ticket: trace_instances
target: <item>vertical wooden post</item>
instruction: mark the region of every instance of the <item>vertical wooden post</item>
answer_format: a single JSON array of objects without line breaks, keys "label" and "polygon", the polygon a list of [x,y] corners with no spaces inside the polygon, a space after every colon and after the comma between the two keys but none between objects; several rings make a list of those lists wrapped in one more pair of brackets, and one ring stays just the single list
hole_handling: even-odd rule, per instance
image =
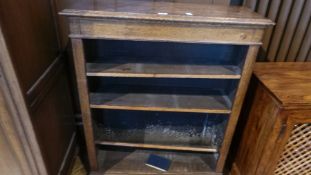
[{"label": "vertical wooden post", "polygon": [[92,123],[91,112],[89,106],[89,95],[87,82],[86,71],[85,64],[86,66],[84,52],[83,43],[82,39],[71,39],[72,43],[74,60],[74,64],[75,66],[77,83],[79,95],[82,117],[84,125],[84,132],[86,140],[87,149],[90,167],[91,171],[96,171],[98,167],[97,164],[96,153]]},{"label": "vertical wooden post", "polygon": [[229,151],[230,146],[232,139],[236,126],[240,113],[242,105],[248,86],[248,84],[250,80],[253,68],[259,48],[261,46],[249,46],[248,52],[247,53],[245,62],[240,81],[238,86],[233,105],[232,112],[229,118],[228,126],[225,133],[221,149],[220,150],[220,155],[217,164],[216,168],[216,172],[222,172],[224,167],[227,155]]}]

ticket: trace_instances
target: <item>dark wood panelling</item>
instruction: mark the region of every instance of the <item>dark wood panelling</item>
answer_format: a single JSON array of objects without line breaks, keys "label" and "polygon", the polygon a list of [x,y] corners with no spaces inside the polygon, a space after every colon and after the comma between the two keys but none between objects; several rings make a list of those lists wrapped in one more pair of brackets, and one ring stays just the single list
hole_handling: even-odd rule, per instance
[{"label": "dark wood panelling", "polygon": [[259,56],[258,60],[275,61],[286,61],[290,62],[295,61],[310,61],[309,56],[308,56],[311,49],[311,0],[301,0],[297,1],[289,0],[245,0],[244,5],[261,14],[271,19],[276,22],[276,26],[273,28],[267,29],[263,40],[263,44]]},{"label": "dark wood panelling", "polygon": [[77,132],[75,132],[72,136],[70,140],[69,145],[68,147],[65,155],[59,170],[58,173],[58,175],[69,175],[73,170],[74,164],[75,166],[75,161],[78,155],[79,149],[78,147],[77,149]]},{"label": "dark wood panelling", "polygon": [[58,32],[58,38],[60,45],[61,48],[63,49],[70,48],[68,47],[67,47],[69,43],[69,39],[68,36],[69,32],[69,28],[67,23],[68,23],[67,19],[59,15],[58,16],[58,12],[62,10],[64,8],[65,2],[62,0],[52,0],[52,10],[54,15],[54,19],[56,24],[57,34]]},{"label": "dark wood panelling", "polygon": [[[75,149],[74,135],[74,116],[72,111],[71,96],[65,69],[65,65],[61,53],[60,42],[58,38],[56,27],[57,22],[53,17],[57,16],[53,13],[54,5],[53,1],[47,0],[26,0],[22,1],[12,0],[5,0],[0,2],[0,9],[1,43],[0,52],[5,48],[7,53],[1,56],[0,62],[5,74],[4,76],[8,83],[10,91],[8,98],[14,100],[15,105],[14,110],[18,113],[18,117],[15,122],[20,122],[20,128],[15,128],[22,138],[22,142],[29,164],[24,166],[32,169],[32,172],[24,171],[24,174],[37,174],[44,175],[48,174],[53,175],[59,172],[65,174],[72,157],[72,149]],[[22,168],[23,162],[19,164]],[[12,137],[7,140],[11,141]]]},{"label": "dark wood panelling", "polygon": [[26,93],[29,106],[34,111],[45,97],[54,84],[57,78],[58,79],[59,77],[62,70],[63,72],[64,66],[63,59],[65,58],[57,57],[53,62],[39,78],[30,89]]},{"label": "dark wood panelling", "polygon": [[14,63],[22,88],[23,92],[26,92],[37,80],[40,76],[58,55],[58,45],[57,36],[55,30],[53,18],[50,7],[50,0],[25,0],[21,1],[15,0],[4,0],[0,2],[0,20],[8,47]]},{"label": "dark wood panelling", "polygon": [[35,127],[36,131],[41,131],[36,133],[47,167],[49,174],[53,175],[58,173],[71,139],[73,136],[74,130],[73,119],[72,106],[69,89],[66,85],[68,80],[67,79],[64,69],[62,69],[60,74],[55,82],[53,87],[51,87],[49,91],[33,113],[32,120]]}]

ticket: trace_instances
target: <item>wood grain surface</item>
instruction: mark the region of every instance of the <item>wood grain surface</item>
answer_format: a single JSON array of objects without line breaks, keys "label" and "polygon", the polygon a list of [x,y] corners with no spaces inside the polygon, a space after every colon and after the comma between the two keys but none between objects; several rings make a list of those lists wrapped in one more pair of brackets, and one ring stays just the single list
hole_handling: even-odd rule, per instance
[{"label": "wood grain surface", "polygon": [[[233,175],[256,174],[257,169],[264,168],[264,166],[260,167],[257,167],[258,162],[259,163],[263,153],[270,155],[272,151],[271,147],[266,148],[266,141],[270,141],[272,143],[276,143],[279,132],[279,128],[272,129],[275,127],[275,122],[280,121],[279,114],[279,109],[277,104],[275,104],[271,97],[268,93],[265,93],[265,90],[261,85],[256,92],[255,97],[256,101],[254,101],[250,114],[248,121],[248,124],[244,130],[249,132],[244,132],[234,164]],[[268,166],[266,165],[272,162],[267,161],[263,165]]]},{"label": "wood grain surface", "polygon": [[228,97],[213,95],[187,95],[165,94],[136,93],[90,93],[90,107],[100,109],[110,109],[133,110],[154,111],[187,112],[216,113],[220,113],[227,114],[231,112],[230,106],[226,103],[229,101]]},{"label": "wood grain surface", "polygon": [[255,91],[254,100],[247,102],[253,104],[244,110],[250,110],[242,137],[231,173],[233,175],[242,175],[246,174],[259,175],[265,174],[269,175],[276,174],[308,174],[310,171],[310,159],[308,138],[310,135],[310,126],[311,119],[309,114],[311,108],[309,99],[310,95],[310,63],[257,63],[255,67],[255,72],[256,78],[254,82]]},{"label": "wood grain surface", "polygon": [[207,65],[190,65],[184,64],[186,65],[170,64],[152,64],[136,63],[114,64],[87,63],[87,75],[90,76],[116,77],[137,77],[160,78],[199,78],[222,79],[240,79],[240,70],[237,66]]},{"label": "wood grain surface", "polygon": [[[59,13],[69,17],[70,25],[70,36],[74,42],[74,49],[80,89],[80,99],[83,103],[81,111],[86,111],[84,119],[86,137],[90,147],[88,152],[92,154],[91,158],[92,170],[96,170],[94,157],[93,134],[90,118],[90,109],[86,108],[128,110],[157,111],[211,113],[219,113],[230,114],[228,125],[222,145],[219,152],[219,159],[212,162],[204,161],[207,165],[197,165],[197,162],[187,158],[182,159],[188,162],[180,164],[166,174],[189,174],[193,173],[202,174],[210,172],[212,174],[223,173],[225,163],[232,138],[240,112],[246,90],[251,74],[253,66],[265,28],[274,24],[271,20],[263,18],[259,15],[244,7],[214,6],[203,2],[191,3],[184,1],[159,1],[137,0],[126,1],[108,0],[96,0],[92,1],[84,0],[67,0],[63,11]],[[175,65],[166,66],[161,65],[133,64],[116,65],[86,64],[83,53],[83,39],[108,39],[117,40],[177,42],[189,43],[224,44],[244,45],[249,46],[242,71],[223,66],[217,67],[210,66],[204,67],[189,65],[185,68]],[[106,90],[94,90],[93,83],[89,84],[92,90],[89,97],[85,75],[91,76],[89,80],[96,79],[104,83],[104,77],[110,76],[115,77],[141,77],[150,78],[154,77],[169,78],[216,78],[222,81],[235,81],[223,79],[240,79],[237,89],[224,95],[202,93],[198,94],[181,93],[173,92],[167,93],[146,92],[142,90],[137,92],[118,92]],[[145,153],[131,154],[123,159],[117,161],[118,154],[112,154],[108,151],[104,154],[100,153],[97,157],[104,160],[104,164],[99,163],[100,169],[106,169],[97,173],[118,174],[126,172],[130,174],[155,174],[139,166],[146,157]],[[106,146],[127,146],[131,147],[146,146],[150,148],[155,145],[140,145],[136,144],[99,142]],[[128,171],[133,167],[134,171]],[[129,89],[127,86],[122,86]]]},{"label": "wood grain surface", "polygon": [[251,75],[255,61],[259,48],[259,46],[251,46],[249,49],[247,54],[245,63],[240,82],[238,86],[238,89],[235,95],[235,99],[233,103],[232,110],[232,112],[230,116],[228,125],[220,152],[220,156],[217,165],[216,172],[222,172],[224,168],[226,159],[228,154],[232,139],[233,135],[235,131],[238,120],[241,110],[244,99],[251,76]]},{"label": "wood grain surface", "polygon": [[93,128],[92,126],[91,111],[89,107],[89,96],[87,82],[86,76],[85,63],[84,50],[82,40],[78,39],[72,39],[73,54],[75,59],[74,60],[75,69],[77,78],[77,83],[78,87],[82,118],[84,125],[83,124],[84,129],[87,147],[87,151],[91,170],[97,170],[96,150],[94,142]]},{"label": "wood grain surface", "polygon": [[191,3],[176,1],[178,2],[170,1],[159,1],[137,0],[126,1],[108,0],[97,0],[93,1],[85,0],[67,0],[63,11],[59,14],[70,16],[92,17],[111,18],[136,19],[145,20],[177,21],[181,21],[226,24],[233,24],[256,25],[271,25],[275,24],[271,20],[263,18],[261,15],[254,13],[248,8],[236,6],[236,7],[212,5],[203,2],[199,3]]},{"label": "wood grain surface", "polygon": [[30,89],[31,87],[39,78],[58,55],[59,49],[55,27],[52,14],[50,10],[50,5],[51,1],[47,0],[37,1],[26,0],[21,2],[11,1],[0,1],[0,18],[2,30],[5,36],[6,43],[9,48],[12,60],[13,60],[15,69],[21,85],[21,87],[24,93]]},{"label": "wood grain surface", "polygon": [[185,22],[167,21],[169,22],[151,20],[145,21],[141,19],[136,19],[134,20],[130,19],[100,18],[96,18],[72,17],[70,21],[71,32],[70,37],[73,38],[98,39],[113,39],[122,40],[145,41],[168,41],[190,43],[218,43],[227,44],[250,45],[260,45],[264,26],[260,27],[250,27],[245,25],[235,26],[230,26],[230,24],[214,24],[193,22],[189,21]]},{"label": "wood grain surface", "polygon": [[284,63],[257,63],[255,67],[254,72],[258,79],[263,82],[264,86],[266,86],[284,107],[288,107],[292,108],[305,106],[308,109],[311,105],[311,63],[293,63],[288,62]]},{"label": "wood grain surface", "polygon": [[94,142],[99,145],[114,146],[127,147],[136,148],[140,148],[145,149],[143,148],[150,149],[171,150],[185,151],[204,152],[211,152],[215,153],[218,151],[216,147],[212,146],[200,146],[202,147],[196,146],[186,146],[168,145],[153,144],[143,143],[136,143],[124,142],[120,142],[104,141],[98,140]]}]

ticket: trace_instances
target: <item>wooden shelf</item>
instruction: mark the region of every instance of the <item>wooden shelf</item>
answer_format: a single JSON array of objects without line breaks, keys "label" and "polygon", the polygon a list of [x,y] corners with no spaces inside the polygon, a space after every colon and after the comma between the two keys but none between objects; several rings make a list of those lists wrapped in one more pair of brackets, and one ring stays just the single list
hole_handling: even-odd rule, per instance
[{"label": "wooden shelf", "polygon": [[231,113],[231,107],[229,98],[226,96],[217,94],[205,95],[191,95],[187,94],[185,95],[163,94],[141,93],[111,93],[108,92],[104,93],[90,93],[90,108],[107,109],[134,110],[151,111],[181,112],[188,112],[211,113],[227,114]]},{"label": "wooden shelf", "polygon": [[222,79],[240,79],[241,76],[239,67],[235,66],[208,65],[187,65],[165,64],[147,64],[137,63],[115,64],[91,63],[87,63],[87,76],[117,77],[145,77],[152,78],[150,77],[159,78],[199,78]]},{"label": "wooden shelf", "polygon": [[155,144],[137,143],[132,143],[120,142],[102,141],[96,141],[94,142],[98,145],[115,146],[127,147],[138,148],[157,149],[166,150],[170,150],[185,151],[204,152],[208,152],[217,153],[218,151],[216,147],[211,147],[213,146],[207,147],[203,147],[187,146],[183,146],[165,145]]},{"label": "wooden shelf", "polygon": [[[132,175],[141,175],[168,174],[172,175],[189,174],[196,174],[215,175],[214,170],[216,162],[217,157],[215,154],[197,153],[189,153],[171,152],[143,150],[105,150],[99,149],[98,153],[99,171],[97,172],[93,172],[92,175],[109,174],[113,175],[122,174],[126,173]],[[148,167],[145,164],[150,154],[162,156],[172,161],[168,172],[160,172],[153,168]]]}]

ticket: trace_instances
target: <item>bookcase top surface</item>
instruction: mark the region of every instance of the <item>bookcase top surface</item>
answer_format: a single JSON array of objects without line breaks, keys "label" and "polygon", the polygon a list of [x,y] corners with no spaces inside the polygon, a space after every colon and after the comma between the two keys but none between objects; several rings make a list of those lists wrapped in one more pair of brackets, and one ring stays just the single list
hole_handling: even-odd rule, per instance
[{"label": "bookcase top surface", "polygon": [[159,20],[164,21],[196,22],[203,23],[237,25],[251,25],[264,26],[275,25],[270,19],[265,18],[245,7],[241,6],[228,6],[212,5],[200,0],[195,1],[177,0],[161,0],[157,1],[153,0],[64,0],[62,5],[63,9],[59,14],[67,16],[86,17],[121,19]]},{"label": "bookcase top surface", "polygon": [[301,108],[303,107],[307,107],[311,110],[311,63],[283,62],[284,63],[257,63],[254,69],[254,73],[259,80],[277,99],[284,107],[297,107]]}]

